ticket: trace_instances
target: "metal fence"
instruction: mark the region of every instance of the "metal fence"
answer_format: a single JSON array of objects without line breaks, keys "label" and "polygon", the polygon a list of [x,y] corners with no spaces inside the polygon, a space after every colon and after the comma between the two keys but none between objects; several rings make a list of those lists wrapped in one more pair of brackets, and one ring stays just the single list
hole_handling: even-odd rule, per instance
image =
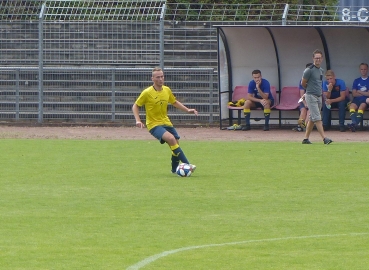
[{"label": "metal fence", "polygon": [[[0,114],[2,120],[12,120],[50,121],[54,120],[77,121],[82,119],[92,121],[122,121],[131,119],[131,110],[129,105],[150,80],[144,73],[151,73],[145,69],[160,65],[166,69],[166,83],[175,91],[182,92],[180,97],[191,106],[197,106],[202,113],[199,119],[183,119],[183,121],[200,121],[205,124],[218,120],[217,83],[217,38],[214,24],[343,24],[362,24],[368,19],[367,12],[361,8],[359,19],[347,21],[349,10],[336,7],[305,5],[267,4],[170,4],[163,0],[84,1],[66,0],[5,0],[0,2],[0,58],[1,72]],[[180,80],[169,79],[172,72],[183,75]],[[170,111],[171,116],[177,121],[181,119],[175,111]],[[191,87],[197,83],[197,91]]]},{"label": "metal fence", "polygon": [[[45,122],[56,121],[70,122],[74,121],[105,122],[118,122],[129,125],[133,123],[134,119],[131,110],[132,106],[140,91],[151,85],[151,68],[132,69],[128,68],[70,68],[45,67],[43,74],[43,84],[40,90],[39,79],[39,69],[35,67],[5,67],[0,69],[0,120],[18,121],[20,120]],[[215,87],[214,74],[214,69],[203,69],[167,68],[165,72],[166,84],[171,87],[178,100],[192,108],[196,108],[200,113],[198,119],[169,106],[169,113],[173,121],[184,124],[197,122],[202,123],[211,123],[218,120],[219,111],[218,106],[218,92]]]}]

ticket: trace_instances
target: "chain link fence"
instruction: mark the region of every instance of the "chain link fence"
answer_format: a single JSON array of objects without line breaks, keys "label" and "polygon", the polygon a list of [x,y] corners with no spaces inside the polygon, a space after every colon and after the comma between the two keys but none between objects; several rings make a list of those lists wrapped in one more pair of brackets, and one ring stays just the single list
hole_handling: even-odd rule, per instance
[{"label": "chain link fence", "polygon": [[[343,23],[343,14],[347,17],[349,13],[338,8],[308,5],[264,4],[257,5],[247,4],[168,4],[165,0],[95,1],[53,0],[36,0],[30,1],[6,0],[0,2],[0,63],[2,67],[0,75],[0,113],[2,121],[93,121],[98,122],[115,121],[129,124],[132,120],[131,105],[142,89],[151,84],[149,77],[153,66],[162,66],[166,73],[166,82],[185,104],[200,110],[200,118],[185,119],[177,110],[169,110],[170,116],[177,122],[184,121],[189,123],[200,122],[204,124],[211,124],[219,120],[219,112],[217,66],[217,34],[213,24],[316,24],[320,23],[339,24]],[[361,24],[366,19],[365,11],[361,9],[360,20],[351,23]]]}]

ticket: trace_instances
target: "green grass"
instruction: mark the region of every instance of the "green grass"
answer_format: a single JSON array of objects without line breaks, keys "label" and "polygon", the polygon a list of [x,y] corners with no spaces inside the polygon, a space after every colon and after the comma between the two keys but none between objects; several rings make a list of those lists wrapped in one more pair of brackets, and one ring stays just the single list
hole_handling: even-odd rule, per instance
[{"label": "green grass", "polygon": [[195,142],[183,141],[181,145],[187,156],[198,168],[191,178],[181,178],[170,174],[170,149],[154,140],[145,141],[40,140],[5,139],[0,142],[0,269],[128,269],[194,269],[369,269],[369,218],[368,143],[343,143],[303,145],[299,142]]}]

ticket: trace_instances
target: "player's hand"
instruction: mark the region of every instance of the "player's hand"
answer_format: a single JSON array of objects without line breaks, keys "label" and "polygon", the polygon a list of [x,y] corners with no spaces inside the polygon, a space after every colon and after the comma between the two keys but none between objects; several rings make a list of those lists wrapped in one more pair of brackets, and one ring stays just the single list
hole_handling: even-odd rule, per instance
[{"label": "player's hand", "polygon": [[136,127],[143,128],[146,126],[140,121],[139,121],[137,122],[136,123]]},{"label": "player's hand", "polygon": [[192,113],[196,115],[197,117],[198,115],[198,111],[195,109],[190,109],[189,108],[188,113]]},{"label": "player's hand", "polygon": [[333,84],[331,82],[328,86],[328,90],[331,92],[333,88]]},{"label": "player's hand", "polygon": [[268,104],[268,100],[262,99],[260,102],[263,106],[264,107]]}]

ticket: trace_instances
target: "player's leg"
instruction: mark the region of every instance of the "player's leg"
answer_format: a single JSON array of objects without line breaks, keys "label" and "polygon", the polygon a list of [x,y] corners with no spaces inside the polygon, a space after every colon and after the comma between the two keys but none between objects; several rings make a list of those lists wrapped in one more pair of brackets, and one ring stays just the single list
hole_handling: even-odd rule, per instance
[{"label": "player's leg", "polygon": [[346,131],[345,126],[345,120],[346,112],[347,100],[343,100],[343,101],[338,102],[339,116],[339,126],[340,132],[344,132]]},{"label": "player's leg", "polygon": [[330,108],[326,107],[328,106],[323,106],[323,114],[322,118],[323,118],[322,122],[324,130],[326,131],[330,129],[331,127],[331,112]]},{"label": "player's leg", "polygon": [[361,103],[358,109],[356,121],[356,124],[357,126],[361,124],[363,117],[364,111],[365,111],[367,107],[366,103]]},{"label": "player's leg", "polygon": [[274,104],[274,100],[272,101],[273,100],[268,100],[267,104],[263,107],[264,117],[265,118],[264,131],[269,131],[269,124],[271,109],[270,109],[273,105]]},{"label": "player's leg", "polygon": [[304,104],[305,103],[301,103],[300,108],[300,113],[299,120],[298,122],[301,128],[302,128],[306,127],[307,121],[307,109]]},{"label": "player's leg", "polygon": [[306,122],[307,112],[307,110],[303,102],[300,102],[299,107],[300,111],[299,114],[299,118],[297,122],[298,122],[297,127],[295,127],[291,130],[302,132],[304,130],[302,129],[306,127],[307,120]]},{"label": "player's leg", "polygon": [[348,125],[349,129],[353,132],[357,131],[356,130],[356,124],[357,116],[356,111],[358,108],[360,104],[357,104],[358,100],[354,98],[351,104],[350,105],[349,111],[350,115],[350,120],[351,118],[352,123]]},{"label": "player's leg", "polygon": [[165,127],[167,131],[163,134],[162,139],[164,141],[168,144],[172,152],[172,169],[176,168],[177,167],[179,162],[190,164],[190,163],[183,151],[179,145],[179,139],[180,137],[174,127]]},{"label": "player's leg", "polygon": [[246,100],[244,107],[244,112],[245,122],[246,126],[242,129],[245,130],[249,130],[251,129],[250,122],[251,108],[256,106],[254,102],[250,100]]},{"label": "player's leg", "polygon": [[321,120],[320,109],[317,99],[312,95],[310,95],[306,94],[305,97],[306,102],[308,106],[310,115],[310,120],[307,126],[306,125],[305,137],[303,141],[303,144],[310,144],[309,138],[314,126],[314,122],[318,121],[316,120]]},{"label": "player's leg", "polygon": [[306,109],[306,114],[305,121],[305,125],[307,125],[310,120],[310,111],[307,107]]},{"label": "player's leg", "polygon": [[[167,129],[172,127],[162,126],[157,126],[148,131],[157,139],[158,139],[161,144],[167,143],[168,144],[170,148],[172,153],[171,158],[171,172],[175,172],[178,165],[181,159],[180,155],[177,153],[181,151],[184,156],[182,151],[179,147],[178,141],[179,137],[174,128],[174,135],[167,130]],[[186,161],[182,161],[185,163],[189,163],[185,156],[183,157],[185,158],[181,157]],[[176,150],[176,154],[173,150],[174,147]]]},{"label": "player's leg", "polygon": [[178,157],[178,159],[184,163],[188,163],[189,165],[189,162],[184,153],[179,145],[179,143],[175,138],[170,132],[165,132],[162,138],[169,146],[172,152],[172,155]]}]

